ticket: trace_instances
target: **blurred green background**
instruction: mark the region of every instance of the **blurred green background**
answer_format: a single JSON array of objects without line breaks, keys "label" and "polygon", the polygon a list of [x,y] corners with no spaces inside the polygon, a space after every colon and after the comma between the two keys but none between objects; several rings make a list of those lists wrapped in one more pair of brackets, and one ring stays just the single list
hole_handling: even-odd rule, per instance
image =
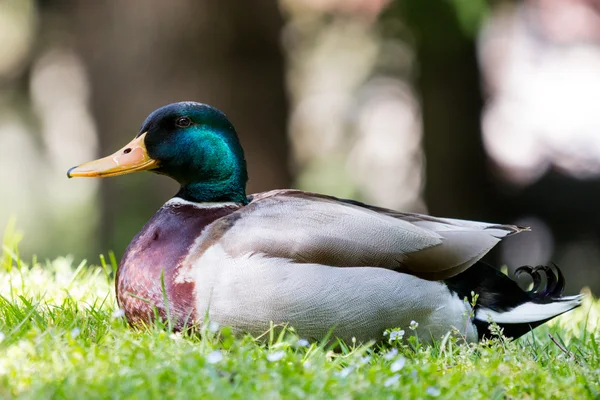
[{"label": "blurred green background", "polygon": [[571,292],[585,285],[600,292],[600,89],[600,0],[540,0],[506,1],[462,0],[250,0],[143,0],[120,1],[56,0],[0,0],[0,227],[14,215],[25,236],[21,252],[44,259],[67,254],[97,262],[99,253],[113,249],[119,258],[131,238],[178,188],[166,178],[145,173],[104,180],[66,180],[67,168],[117,150],[135,135],[145,117],[154,109],[170,102],[192,100],[208,103],[225,111],[237,128],[249,163],[249,192],[292,187],[358,199],[386,207],[450,217],[529,225],[534,231],[507,239],[488,259],[515,268],[523,264],[556,263],[564,270]]}]

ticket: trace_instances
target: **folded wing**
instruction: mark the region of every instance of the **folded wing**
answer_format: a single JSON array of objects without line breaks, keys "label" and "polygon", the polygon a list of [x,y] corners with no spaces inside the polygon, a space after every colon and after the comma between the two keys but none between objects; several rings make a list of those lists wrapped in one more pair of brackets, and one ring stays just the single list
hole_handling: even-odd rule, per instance
[{"label": "folded wing", "polygon": [[408,273],[427,279],[440,280],[453,276],[468,268],[478,260],[504,237],[524,229],[515,226],[437,218],[416,214],[401,213],[326,196],[291,190],[283,190],[256,194],[247,206],[215,222],[207,233],[206,243],[218,243],[233,257],[251,253],[260,253],[273,257],[288,258],[300,263],[315,263],[339,267],[368,266],[380,267]]}]

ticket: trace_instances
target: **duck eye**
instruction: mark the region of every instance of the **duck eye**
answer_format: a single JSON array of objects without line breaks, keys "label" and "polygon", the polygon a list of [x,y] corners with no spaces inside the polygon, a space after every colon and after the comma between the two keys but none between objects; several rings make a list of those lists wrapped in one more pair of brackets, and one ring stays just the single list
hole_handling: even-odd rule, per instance
[{"label": "duck eye", "polygon": [[183,128],[189,127],[190,126],[192,122],[190,118],[188,117],[178,117],[175,123],[178,127]]}]

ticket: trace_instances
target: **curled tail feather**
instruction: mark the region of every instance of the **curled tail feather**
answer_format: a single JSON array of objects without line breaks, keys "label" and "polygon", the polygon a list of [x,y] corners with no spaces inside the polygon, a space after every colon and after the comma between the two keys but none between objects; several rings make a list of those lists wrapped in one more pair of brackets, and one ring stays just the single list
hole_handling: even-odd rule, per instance
[{"label": "curled tail feather", "polygon": [[479,295],[474,310],[474,323],[477,328],[480,339],[488,335],[490,322],[498,324],[504,331],[507,337],[518,338],[536,327],[561,314],[571,310],[581,305],[584,295],[568,296],[562,296],[566,280],[557,266],[525,266],[518,268],[515,272],[516,277],[526,274],[530,276],[533,282],[532,290],[526,291],[522,290],[514,281],[494,268],[482,262],[478,262],[470,268],[456,276],[445,281],[449,288],[454,291],[461,297],[465,297],[472,301],[471,291]]}]

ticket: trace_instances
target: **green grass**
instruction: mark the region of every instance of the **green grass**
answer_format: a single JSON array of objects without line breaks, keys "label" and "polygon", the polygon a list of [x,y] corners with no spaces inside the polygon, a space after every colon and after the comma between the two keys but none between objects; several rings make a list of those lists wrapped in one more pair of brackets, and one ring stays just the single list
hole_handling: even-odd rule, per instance
[{"label": "green grass", "polygon": [[[480,345],[465,345],[453,336],[433,346],[421,346],[415,340],[395,343],[384,348],[347,344],[335,351],[316,344],[308,345],[289,332],[277,336],[269,330],[261,342],[252,337],[233,337],[227,328],[204,327],[201,337],[169,333],[165,326],[152,326],[142,330],[130,330],[116,306],[113,285],[114,262],[97,267],[74,263],[68,257],[45,263],[32,262],[26,265],[18,258],[15,235],[6,236],[0,269],[0,397],[5,398],[172,398],[369,398],[459,398],[463,399],[544,398],[599,398],[600,354],[597,326],[600,315],[600,302],[589,297],[582,307],[514,343],[500,338]],[[548,337],[553,335],[560,347]]]}]

